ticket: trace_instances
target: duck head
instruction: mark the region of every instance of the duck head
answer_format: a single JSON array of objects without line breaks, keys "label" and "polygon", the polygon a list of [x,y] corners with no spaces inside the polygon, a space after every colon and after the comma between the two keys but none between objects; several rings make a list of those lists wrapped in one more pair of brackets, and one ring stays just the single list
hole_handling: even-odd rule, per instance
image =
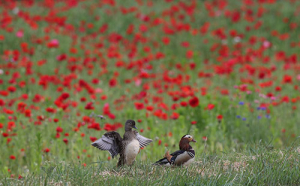
[{"label": "duck head", "polygon": [[125,131],[131,131],[133,127],[134,128],[137,129],[135,125],[135,121],[133,120],[127,120],[125,124]]},{"label": "duck head", "polygon": [[187,134],[188,135],[184,135],[181,139],[179,143],[179,146],[180,150],[184,150],[187,151],[191,149],[192,149],[192,148],[189,143],[192,142],[196,142],[196,140],[194,140],[192,136]]}]

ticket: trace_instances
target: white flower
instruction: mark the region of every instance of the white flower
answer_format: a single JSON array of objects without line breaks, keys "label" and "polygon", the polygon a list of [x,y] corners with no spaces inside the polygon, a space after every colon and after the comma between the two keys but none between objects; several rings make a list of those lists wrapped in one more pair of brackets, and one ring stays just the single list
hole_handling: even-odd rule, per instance
[{"label": "white flower", "polygon": [[241,38],[237,36],[238,37],[234,37],[234,41],[235,43],[239,43],[241,40]]},{"label": "white flower", "polygon": [[12,10],[13,14],[16,14],[16,16],[19,12],[19,8],[17,7],[16,7]]}]

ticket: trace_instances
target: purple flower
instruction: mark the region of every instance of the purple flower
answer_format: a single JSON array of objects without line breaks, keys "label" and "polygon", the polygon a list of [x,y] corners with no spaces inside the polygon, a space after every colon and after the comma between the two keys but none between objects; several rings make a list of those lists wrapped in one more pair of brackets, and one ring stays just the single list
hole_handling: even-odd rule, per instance
[{"label": "purple flower", "polygon": [[100,119],[104,119],[106,118],[102,115],[97,115],[97,117],[99,117]]},{"label": "purple flower", "polygon": [[94,112],[92,112],[89,116],[91,119],[94,115]]},{"label": "purple flower", "polygon": [[102,115],[96,115],[94,114],[96,113],[92,112],[89,117],[91,118],[96,116],[97,117],[101,119],[101,120],[106,118]]}]

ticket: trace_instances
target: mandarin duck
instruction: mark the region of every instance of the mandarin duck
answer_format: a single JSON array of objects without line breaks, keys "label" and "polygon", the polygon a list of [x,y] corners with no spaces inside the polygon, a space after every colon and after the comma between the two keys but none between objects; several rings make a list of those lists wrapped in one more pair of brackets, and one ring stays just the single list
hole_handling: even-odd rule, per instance
[{"label": "mandarin duck", "polygon": [[181,139],[179,143],[179,149],[181,150],[176,151],[171,154],[167,151],[164,158],[161,159],[154,163],[154,165],[162,165],[167,166],[174,165],[179,166],[183,165],[185,166],[189,164],[193,161],[195,156],[195,152],[191,145],[188,143],[192,142],[196,142],[191,135],[184,135]]},{"label": "mandarin duck", "polygon": [[120,154],[119,160],[117,166],[128,165],[132,165],[140,149],[146,146],[152,142],[152,140],[145,137],[141,135],[136,131],[131,129],[137,129],[135,125],[135,121],[133,120],[127,120],[125,124],[125,132],[122,139],[119,133],[114,131],[108,132],[104,134],[101,138],[92,143],[92,146],[96,147],[101,150],[108,150],[112,157],[113,158],[119,154]]}]

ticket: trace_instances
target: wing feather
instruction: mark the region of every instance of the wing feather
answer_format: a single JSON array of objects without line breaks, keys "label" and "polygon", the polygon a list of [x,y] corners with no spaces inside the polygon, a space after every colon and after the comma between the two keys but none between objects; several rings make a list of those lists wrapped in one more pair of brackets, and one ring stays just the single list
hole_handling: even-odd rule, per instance
[{"label": "wing feather", "polygon": [[159,160],[152,164],[155,165],[159,165],[170,166],[170,164],[168,160],[166,159],[168,158],[163,158]]},{"label": "wing feather", "polygon": [[93,146],[101,150],[108,150],[112,157],[113,158],[119,154],[121,149],[120,145],[122,140],[122,139],[119,134],[119,133],[112,131],[114,132],[109,132],[105,133],[102,137],[91,144]]},{"label": "wing feather", "polygon": [[172,153],[170,154],[173,156],[177,156],[185,152],[184,150],[178,150]]},{"label": "wing feather", "polygon": [[99,139],[92,143],[92,146],[99,148],[101,150],[109,150],[111,147],[111,143],[108,143],[102,139],[104,136],[103,134],[102,138]]},{"label": "wing feather", "polygon": [[140,148],[142,148],[150,144],[153,140],[145,137],[141,135],[137,132],[136,133],[136,137],[139,142],[140,146]]}]

